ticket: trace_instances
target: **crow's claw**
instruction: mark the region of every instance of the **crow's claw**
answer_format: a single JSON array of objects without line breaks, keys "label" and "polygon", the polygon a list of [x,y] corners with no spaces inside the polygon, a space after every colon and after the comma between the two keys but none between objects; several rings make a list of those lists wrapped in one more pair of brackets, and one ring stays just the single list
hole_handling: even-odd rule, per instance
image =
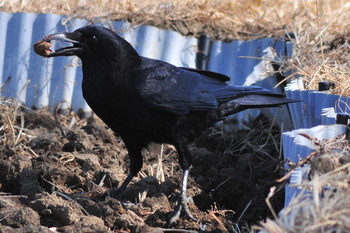
[{"label": "crow's claw", "polygon": [[113,188],[109,190],[109,196],[113,198],[118,199],[118,198],[123,191],[125,191],[120,188]]},{"label": "crow's claw", "polygon": [[119,188],[113,188],[106,191],[102,196],[104,198],[108,197],[107,196],[117,199],[119,199],[120,195],[124,192],[127,186],[135,175],[131,173],[130,173]]},{"label": "crow's claw", "polygon": [[120,195],[120,194],[124,191],[119,188],[110,188],[112,189],[108,189],[104,194],[103,192],[102,198],[105,199],[107,197],[111,197],[117,199],[118,199]]},{"label": "crow's claw", "polygon": [[174,210],[171,214],[171,216],[168,222],[168,227],[172,227],[171,226],[179,217],[182,210],[183,210],[186,215],[191,219],[194,221],[197,221],[197,219],[193,217],[193,216],[190,211],[187,204],[188,202],[188,198],[183,198],[185,197],[180,196],[178,204],[175,206]]}]

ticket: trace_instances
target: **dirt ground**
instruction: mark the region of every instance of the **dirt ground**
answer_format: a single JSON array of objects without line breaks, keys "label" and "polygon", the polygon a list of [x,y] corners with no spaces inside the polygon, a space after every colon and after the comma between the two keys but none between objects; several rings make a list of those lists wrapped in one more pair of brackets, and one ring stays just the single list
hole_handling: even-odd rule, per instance
[{"label": "dirt ground", "polygon": [[[128,156],[123,141],[94,116],[80,121],[77,115],[59,116],[43,111],[34,111],[22,108],[15,110],[8,106],[3,106],[0,115],[0,232],[163,232],[167,225],[167,220],[176,202],[180,189],[182,173],[177,160],[176,150],[170,145],[151,145],[144,153],[144,165],[142,171],[132,182],[119,200],[103,196],[108,189],[119,186],[128,173]],[[222,131],[222,125],[208,130],[191,146],[194,157],[189,183],[188,194],[193,200],[189,207],[199,222],[191,221],[184,215],[174,224],[173,229],[185,229],[181,232],[247,232],[251,226],[271,215],[265,201],[271,187],[277,185],[274,180],[283,175],[282,164],[278,151],[280,134],[278,128],[272,127],[270,121],[261,115],[241,130]],[[283,207],[284,193],[282,188],[271,200],[276,212]],[[232,119],[224,124],[234,124]]]}]

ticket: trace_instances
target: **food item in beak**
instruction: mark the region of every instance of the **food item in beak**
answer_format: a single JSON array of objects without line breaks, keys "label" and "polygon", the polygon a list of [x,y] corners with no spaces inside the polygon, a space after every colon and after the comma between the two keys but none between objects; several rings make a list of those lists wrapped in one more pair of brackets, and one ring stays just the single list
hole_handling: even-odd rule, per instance
[{"label": "food item in beak", "polygon": [[36,53],[41,56],[46,57],[52,52],[50,48],[52,44],[51,43],[49,37],[45,37],[45,38],[35,43],[33,46],[35,53]]}]

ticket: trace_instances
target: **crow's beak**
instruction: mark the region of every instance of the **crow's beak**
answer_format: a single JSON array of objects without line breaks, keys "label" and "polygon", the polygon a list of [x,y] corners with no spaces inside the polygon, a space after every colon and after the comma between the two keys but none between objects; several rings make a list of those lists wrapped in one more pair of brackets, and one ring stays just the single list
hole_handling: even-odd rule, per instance
[{"label": "crow's beak", "polygon": [[[82,33],[74,31],[76,32],[65,33],[61,33],[53,34],[47,36],[43,39],[34,44],[34,51],[41,56],[46,57],[68,56],[79,55],[84,52],[84,50],[81,41],[80,43],[81,38],[81,34]],[[51,41],[54,40],[69,42],[74,44],[72,45],[74,46],[65,47],[55,50],[57,51],[52,51],[50,47],[51,47]]]},{"label": "crow's beak", "polygon": [[81,38],[81,34],[78,32],[74,32],[70,33],[61,33],[53,34],[47,37],[47,40],[50,41],[55,40],[59,41],[63,41],[73,43],[73,46],[65,47],[61,48],[50,53],[45,56],[47,57],[66,56],[70,56],[77,55],[81,54],[84,51],[80,41],[78,40]]}]

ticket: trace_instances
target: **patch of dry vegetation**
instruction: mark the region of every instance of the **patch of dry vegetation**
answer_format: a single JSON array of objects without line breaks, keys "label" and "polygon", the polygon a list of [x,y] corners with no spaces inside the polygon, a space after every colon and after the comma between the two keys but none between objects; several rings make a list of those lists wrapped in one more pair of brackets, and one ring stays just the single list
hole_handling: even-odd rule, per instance
[{"label": "patch of dry vegetation", "polygon": [[24,145],[23,142],[27,142],[32,137],[26,131],[24,127],[24,115],[19,113],[19,106],[11,100],[5,100],[1,99],[0,106],[0,121],[5,123],[0,125],[0,151],[5,148],[12,148],[21,153],[29,156],[30,157],[35,157],[36,155],[34,151]]},{"label": "patch of dry vegetation", "polygon": [[[74,17],[80,17],[92,20],[96,19],[119,20],[125,19],[135,24],[147,24],[175,30],[186,34],[199,35],[203,33],[210,35],[215,39],[224,39],[222,40],[256,38],[276,35],[280,33],[284,33],[284,30],[291,30],[291,25],[295,24],[305,29],[311,27],[315,28],[320,28],[327,24],[333,30],[339,33],[344,34],[339,28],[345,29],[343,23],[349,23],[350,21],[339,17],[343,13],[341,10],[347,2],[346,0],[330,1],[301,0],[303,1],[279,0],[266,1],[260,0],[240,0],[236,1],[226,0],[213,0],[215,1],[201,0],[196,1],[188,0],[168,0],[164,1],[150,0],[141,1],[133,0],[101,0],[97,1],[89,0],[13,0],[11,1],[3,1],[0,6],[0,10],[11,12],[24,12],[47,13],[62,14]],[[349,15],[346,14],[343,16],[349,19]]]},{"label": "patch of dry vegetation", "polygon": [[291,26],[291,31],[293,31],[295,36],[292,40],[295,50],[294,56],[285,61],[284,68],[293,72],[288,78],[302,78],[305,85],[305,89],[312,90],[317,90],[319,81],[331,81],[336,84],[336,88],[330,91],[331,93],[346,96],[350,96],[350,83],[349,79],[350,67],[350,45],[349,18],[350,2],[340,7],[334,11],[327,11],[326,15],[320,6],[317,15],[313,16],[318,20],[307,22],[307,17],[299,22],[295,21]]},{"label": "patch of dry vegetation", "polygon": [[[309,180],[303,180],[301,184],[292,185],[302,190],[300,194],[293,198],[289,204],[284,208],[274,220],[269,219],[261,223],[263,228],[258,228],[266,232],[282,233],[285,232],[319,232],[323,233],[340,232],[348,232],[350,228],[350,162],[350,148],[349,139],[344,135],[332,139],[320,141],[307,135],[302,135],[311,141],[315,147],[315,151],[310,154],[303,164],[308,163],[311,169]],[[300,162],[295,166],[301,166]],[[273,191],[269,194],[273,195]]]},{"label": "patch of dry vegetation", "polygon": [[267,221],[262,224],[263,228],[259,229],[265,232],[283,233],[284,232],[297,232],[304,233],[308,232],[312,233],[349,232],[350,226],[350,205],[350,188],[349,184],[350,180],[350,164],[348,163],[332,171],[320,176],[316,174],[310,181],[300,185],[303,190],[300,194],[293,199],[287,207],[285,207],[276,220],[267,219]]}]

